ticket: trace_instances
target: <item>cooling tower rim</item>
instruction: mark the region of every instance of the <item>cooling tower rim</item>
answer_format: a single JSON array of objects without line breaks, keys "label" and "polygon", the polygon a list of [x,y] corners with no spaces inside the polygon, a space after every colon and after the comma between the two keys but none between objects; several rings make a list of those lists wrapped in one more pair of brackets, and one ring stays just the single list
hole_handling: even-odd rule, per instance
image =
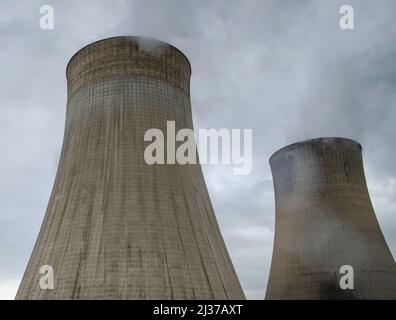
[{"label": "cooling tower rim", "polygon": [[124,35],[122,36],[116,36],[100,39],[96,41],[90,43],[84,46],[72,55],[66,67],[66,77],[68,74],[68,70],[71,63],[79,54],[87,49],[92,46],[104,41],[118,39],[124,39],[131,38],[136,40],[139,39],[152,41],[157,42],[160,44],[166,45],[180,53],[182,57],[186,60],[189,68],[190,76],[192,72],[192,69],[191,64],[188,58],[181,50],[169,43],[158,39],[144,36],[130,36]]},{"label": "cooling tower rim", "polygon": [[341,144],[353,146],[357,147],[361,152],[362,148],[362,147],[360,143],[354,140],[349,138],[339,137],[319,137],[321,138],[316,138],[308,139],[293,143],[282,148],[273,153],[269,160],[270,164],[272,162],[274,158],[285,152],[289,152],[296,149],[301,146],[309,144],[322,143],[337,142]]}]

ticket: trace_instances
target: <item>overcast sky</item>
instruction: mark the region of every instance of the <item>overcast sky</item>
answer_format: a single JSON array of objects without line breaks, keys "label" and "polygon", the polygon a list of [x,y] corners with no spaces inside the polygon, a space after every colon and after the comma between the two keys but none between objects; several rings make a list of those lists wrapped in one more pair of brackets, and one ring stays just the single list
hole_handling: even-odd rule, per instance
[{"label": "overcast sky", "polygon": [[[173,0],[34,1],[10,0],[0,1],[0,299],[13,299],[29,258],[42,222],[56,173],[63,137],[66,101],[66,87],[65,68],[70,57],[83,46],[98,39],[119,35],[144,35],[167,41],[184,52],[192,64],[191,96],[195,128],[253,128],[253,170],[249,176],[234,176],[230,166],[204,166],[205,178],[222,232],[247,298],[260,300],[264,297],[272,253],[274,222],[274,203],[272,183],[268,159],[279,148],[302,139],[327,136],[339,136],[355,139],[363,145],[365,168],[371,197],[381,226],[392,253],[396,256],[396,127],[395,123],[396,109],[396,2],[392,0],[317,1],[301,0],[249,0],[245,1]],[[44,4],[51,4],[55,11],[55,30],[44,31],[39,28],[39,7]],[[339,7],[344,4],[353,5],[355,15],[355,30],[339,29]]]}]

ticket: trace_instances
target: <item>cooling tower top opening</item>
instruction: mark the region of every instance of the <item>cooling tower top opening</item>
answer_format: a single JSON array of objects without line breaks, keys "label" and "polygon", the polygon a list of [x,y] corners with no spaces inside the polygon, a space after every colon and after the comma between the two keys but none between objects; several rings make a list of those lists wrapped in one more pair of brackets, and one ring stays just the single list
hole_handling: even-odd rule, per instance
[{"label": "cooling tower top opening", "polygon": [[316,145],[321,144],[326,146],[330,146],[333,148],[343,148],[343,149],[347,148],[351,150],[355,150],[361,152],[363,147],[357,142],[353,140],[348,138],[334,137],[323,137],[319,138],[310,139],[294,143],[280,149],[273,154],[270,158],[269,163],[273,162],[277,157],[284,155],[288,153],[293,152],[302,147],[306,147],[308,145]]},{"label": "cooling tower top opening", "polygon": [[189,84],[191,73],[191,66],[189,61],[185,55],[179,50],[173,46],[165,42],[158,40],[144,37],[124,36],[119,36],[105,39],[94,42],[84,47],[71,57],[66,69],[66,75],[68,82],[68,92],[69,96],[82,85],[104,79],[136,76],[140,76],[162,80],[174,85],[189,94]]}]

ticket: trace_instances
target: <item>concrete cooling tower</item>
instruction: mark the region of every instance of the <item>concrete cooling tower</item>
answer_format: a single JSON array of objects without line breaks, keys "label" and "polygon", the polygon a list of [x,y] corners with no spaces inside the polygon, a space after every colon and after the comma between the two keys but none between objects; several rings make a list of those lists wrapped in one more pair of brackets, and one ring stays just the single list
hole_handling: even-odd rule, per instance
[{"label": "concrete cooling tower", "polygon": [[[364,174],[360,144],[348,139],[336,138],[320,138],[293,144],[278,151],[270,159],[275,191],[276,216],[273,255],[266,295],[266,299],[396,299],[396,265],[378,224],[369,196]],[[345,285],[345,276],[349,277],[347,289]]]},{"label": "concrete cooling tower", "polygon": [[[220,232],[210,200],[200,165],[160,164],[148,165],[144,159],[144,151],[149,142],[144,142],[144,133],[151,128],[160,128],[166,135],[167,121],[176,121],[176,131],[182,128],[193,128],[190,100],[190,63],[178,49],[160,41],[134,37],[116,37],[99,41],[84,47],[72,57],[67,68],[68,99],[64,139],[58,171],[44,220],[16,298],[21,299],[244,299],[244,295]],[[39,271],[43,265],[53,267],[53,289],[41,288],[40,281],[44,275]]]}]

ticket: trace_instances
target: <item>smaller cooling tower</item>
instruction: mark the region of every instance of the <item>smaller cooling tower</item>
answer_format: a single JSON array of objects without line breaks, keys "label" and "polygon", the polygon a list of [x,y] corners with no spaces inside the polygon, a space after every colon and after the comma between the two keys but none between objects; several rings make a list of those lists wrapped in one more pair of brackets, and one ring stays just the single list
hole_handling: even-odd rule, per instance
[{"label": "smaller cooling tower", "polygon": [[[337,138],[320,138],[293,144],[278,151],[270,159],[275,191],[276,215],[273,255],[266,295],[266,299],[396,299],[396,265],[378,224],[369,196],[364,174],[360,144],[349,139]],[[340,268],[345,265],[353,267],[353,289],[341,289],[340,283],[348,273],[340,273]]]}]

